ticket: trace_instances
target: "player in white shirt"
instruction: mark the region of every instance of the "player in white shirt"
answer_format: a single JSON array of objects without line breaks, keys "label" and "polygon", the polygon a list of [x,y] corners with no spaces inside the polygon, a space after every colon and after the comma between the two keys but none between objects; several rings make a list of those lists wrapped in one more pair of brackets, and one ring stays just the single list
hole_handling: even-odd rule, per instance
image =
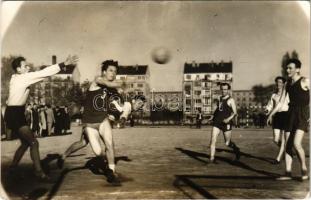
[{"label": "player in white shirt", "polygon": [[[266,114],[269,115],[268,122],[272,121],[273,135],[273,142],[277,145],[279,146],[279,150],[278,154],[276,158],[272,163],[273,164],[279,164],[284,153],[285,147],[285,127],[288,116],[289,100],[288,95],[287,95],[285,100],[280,103],[282,94],[286,92],[284,87],[286,80],[285,78],[279,76],[275,78],[275,81],[277,89],[275,93],[273,93],[266,107]],[[278,105],[278,108],[275,107]]]},{"label": "player in white shirt", "polygon": [[32,131],[26,121],[25,112],[25,106],[27,99],[29,95],[29,86],[42,80],[46,77],[54,75],[58,73],[63,68],[67,65],[74,65],[78,62],[78,57],[74,56],[68,56],[64,63],[57,64],[47,67],[42,70],[34,72],[29,72],[29,68],[26,62],[26,59],[22,57],[19,57],[13,60],[12,67],[15,72],[16,73],[12,75],[9,86],[9,96],[7,102],[7,108],[5,114],[5,120],[7,124],[8,128],[17,133],[17,136],[20,140],[21,144],[16,151],[11,165],[10,170],[14,171],[16,168],[27,149],[30,147],[30,155],[34,165],[35,173],[36,177],[43,179],[48,179],[48,177],[43,171],[40,163],[39,144]]}]

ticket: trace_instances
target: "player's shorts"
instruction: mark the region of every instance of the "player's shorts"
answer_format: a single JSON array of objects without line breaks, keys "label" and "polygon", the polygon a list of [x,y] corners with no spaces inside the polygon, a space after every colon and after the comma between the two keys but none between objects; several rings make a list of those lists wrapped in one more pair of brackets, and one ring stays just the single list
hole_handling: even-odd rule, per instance
[{"label": "player's shorts", "polygon": [[302,130],[308,133],[309,123],[308,121],[310,116],[309,111],[309,107],[308,105],[306,106],[290,106],[288,113],[288,122],[285,130],[287,131],[285,132],[290,132],[294,133],[297,129]]},{"label": "player's shorts", "polygon": [[287,125],[288,116],[288,112],[277,112],[273,117],[272,124],[272,128],[275,129],[285,130]]},{"label": "player's shorts", "polygon": [[12,130],[16,131],[23,126],[27,125],[27,123],[25,115],[25,106],[7,106],[5,113],[4,119],[6,123],[8,128]]},{"label": "player's shorts", "polygon": [[220,130],[224,132],[229,131],[233,130],[232,129],[232,123],[233,125],[232,121],[228,123],[220,122],[213,122],[212,126],[215,127],[219,128]]}]

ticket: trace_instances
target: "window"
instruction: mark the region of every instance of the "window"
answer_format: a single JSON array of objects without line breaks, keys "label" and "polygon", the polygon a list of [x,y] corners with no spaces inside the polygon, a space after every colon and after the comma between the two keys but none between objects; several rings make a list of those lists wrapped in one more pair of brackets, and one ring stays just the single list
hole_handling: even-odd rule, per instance
[{"label": "window", "polygon": [[130,87],[133,88],[134,86],[133,82],[131,85],[130,83]]},{"label": "window", "polygon": [[211,75],[209,74],[207,75],[205,75],[204,78],[205,80],[209,80],[211,77]]},{"label": "window", "polygon": [[191,105],[191,99],[186,99],[186,105]]},{"label": "window", "polygon": [[201,99],[197,99],[196,98],[195,103],[202,103]]},{"label": "window", "polygon": [[201,82],[200,81],[196,81],[195,80],[194,85],[198,87],[201,86]]},{"label": "window", "polygon": [[119,78],[121,79],[119,80],[125,80],[125,77],[123,76]]},{"label": "window", "polygon": [[194,91],[194,94],[197,95],[201,95],[201,91]]},{"label": "window", "polygon": [[138,82],[137,87],[143,87],[143,84],[139,83]]},{"label": "window", "polygon": [[186,75],[186,79],[190,80],[191,79],[191,75]]}]

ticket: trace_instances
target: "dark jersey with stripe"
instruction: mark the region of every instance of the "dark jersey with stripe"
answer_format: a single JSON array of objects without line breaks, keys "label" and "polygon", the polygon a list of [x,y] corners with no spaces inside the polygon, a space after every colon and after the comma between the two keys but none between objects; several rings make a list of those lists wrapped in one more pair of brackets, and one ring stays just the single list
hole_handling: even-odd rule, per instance
[{"label": "dark jersey with stripe", "polygon": [[232,97],[228,96],[227,98],[223,98],[221,97],[219,102],[218,103],[217,108],[214,113],[213,118],[214,123],[219,123],[223,122],[223,120],[229,117],[233,112],[232,108],[228,105],[228,100]]}]

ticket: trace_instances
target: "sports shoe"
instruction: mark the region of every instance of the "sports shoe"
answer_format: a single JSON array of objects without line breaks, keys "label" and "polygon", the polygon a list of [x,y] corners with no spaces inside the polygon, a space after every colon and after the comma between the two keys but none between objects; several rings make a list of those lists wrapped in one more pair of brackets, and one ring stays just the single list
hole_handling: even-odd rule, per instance
[{"label": "sports shoe", "polygon": [[215,160],[217,159],[210,159],[210,163],[214,164],[218,164],[219,163]]},{"label": "sports shoe", "polygon": [[51,180],[49,176],[47,175],[42,171],[36,171],[35,173],[35,177],[40,181],[50,181]]},{"label": "sports shoe", "polygon": [[64,165],[65,160],[62,158],[62,156],[58,157],[57,161],[57,165],[59,169],[62,169]]},{"label": "sports shoe", "polygon": [[306,171],[302,170],[302,174],[301,178],[302,182],[304,180],[308,180],[309,178],[309,176],[308,171]]},{"label": "sports shoe", "polygon": [[121,183],[116,173],[114,173],[111,169],[107,169],[106,173],[107,179],[107,180],[111,185],[116,186],[121,186]]},{"label": "sports shoe", "polygon": [[279,165],[280,163],[280,161],[279,161],[275,159],[270,163],[274,165]]},{"label": "sports shoe", "polygon": [[285,174],[275,179],[280,181],[287,180],[292,180],[293,179],[292,176],[291,172],[286,172]]},{"label": "sports shoe", "polygon": [[239,148],[235,146],[234,151],[236,155],[236,156],[235,160],[239,160],[241,155],[240,156],[241,152],[240,154],[240,149]]}]

